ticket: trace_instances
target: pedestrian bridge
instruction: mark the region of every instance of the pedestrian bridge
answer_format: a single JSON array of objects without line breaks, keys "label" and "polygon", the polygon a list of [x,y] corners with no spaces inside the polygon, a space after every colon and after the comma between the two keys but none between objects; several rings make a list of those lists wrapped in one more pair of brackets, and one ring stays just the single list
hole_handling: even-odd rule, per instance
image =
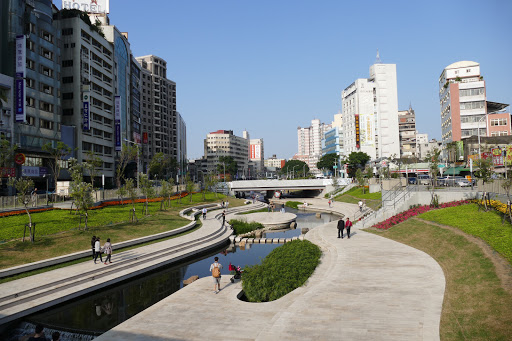
[{"label": "pedestrian bridge", "polygon": [[[229,182],[228,185],[231,192],[260,191],[271,191],[300,190],[323,190],[327,186],[332,185],[332,179],[312,179],[290,180],[283,180],[271,179],[269,180],[246,180]],[[351,179],[338,179],[338,183],[341,185],[345,185],[349,184]]]}]

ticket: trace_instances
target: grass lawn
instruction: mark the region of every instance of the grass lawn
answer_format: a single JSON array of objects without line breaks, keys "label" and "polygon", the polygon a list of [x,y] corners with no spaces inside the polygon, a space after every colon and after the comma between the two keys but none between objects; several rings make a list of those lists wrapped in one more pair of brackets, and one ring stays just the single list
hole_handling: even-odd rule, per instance
[{"label": "grass lawn", "polygon": [[[190,220],[179,217],[178,212],[184,208],[202,203],[219,202],[226,197],[219,194],[217,198],[213,193],[208,193],[204,202],[201,193],[192,195],[192,204],[189,197],[182,198],[180,203],[176,200],[172,200],[171,207],[165,211],[159,211],[160,203],[149,203],[149,209],[152,215],[143,217],[142,213],[143,203],[136,204],[139,222],[135,223],[128,222],[130,205],[107,207],[103,209],[91,211],[90,226],[88,231],[78,230],[78,218],[68,211],[58,210],[33,214],[33,222],[37,222],[36,235],[36,240],[34,244],[27,241],[14,240],[0,244],[0,269],[37,261],[83,250],[90,248],[90,240],[93,235],[100,236],[103,242],[110,237],[114,245],[119,242],[166,231],[186,225]],[[22,225],[29,221],[26,215],[0,218],[0,231],[10,231],[9,233],[22,235],[23,231]],[[232,198],[228,198],[231,207],[243,205],[243,200]]]},{"label": "grass lawn", "polygon": [[372,209],[376,210],[380,207],[381,203],[381,192],[371,193],[366,189],[363,195],[363,189],[359,187],[354,187],[348,191],[343,194],[339,195],[334,198],[335,201],[345,202],[354,204],[358,203],[360,199],[364,199],[366,201],[366,205]]},{"label": "grass lawn", "polygon": [[435,210],[424,213],[417,217],[442,224],[453,226],[458,228],[466,233],[480,238],[503,256],[512,264],[512,226],[507,220],[502,226],[501,217],[496,211],[492,210],[487,212],[481,211],[479,213],[477,204],[470,204],[457,207],[446,208],[441,210]]},{"label": "grass lawn", "polygon": [[246,212],[237,213],[238,215],[242,215],[254,213],[264,212],[268,212],[268,208],[264,207],[266,208],[263,208],[259,209]]},{"label": "grass lawn", "polygon": [[[512,294],[504,289],[491,261],[475,243],[468,241],[465,237],[450,230],[428,224],[414,219],[410,219],[385,231],[365,230],[406,244],[428,253],[435,259],[443,269],[446,280],[446,287],[441,318],[440,333],[441,340],[509,340],[512,333]],[[458,220],[471,224],[471,218],[457,213]],[[451,208],[429,212],[431,219],[436,214],[443,214]],[[482,214],[479,219],[487,219]],[[455,209],[461,209],[467,206],[462,206]]]}]

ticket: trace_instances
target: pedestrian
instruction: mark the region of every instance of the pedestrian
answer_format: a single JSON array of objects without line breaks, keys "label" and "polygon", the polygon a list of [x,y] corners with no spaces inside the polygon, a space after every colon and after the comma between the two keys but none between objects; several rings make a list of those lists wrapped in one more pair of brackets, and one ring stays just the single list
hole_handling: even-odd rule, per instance
[{"label": "pedestrian", "polygon": [[275,209],[275,205],[273,202],[271,205],[271,210],[273,213]]},{"label": "pedestrian", "polygon": [[37,188],[34,188],[32,192],[31,191],[31,195],[32,207],[35,207],[36,206],[37,196]]},{"label": "pedestrian", "polygon": [[35,333],[31,335],[23,337],[19,340],[28,341],[47,341],[47,339],[44,334],[43,332],[44,328],[43,326],[38,324],[35,328]]},{"label": "pedestrian", "polygon": [[95,257],[95,248],[96,236],[93,236],[91,240],[92,256],[93,260]]},{"label": "pedestrian", "polygon": [[222,269],[222,265],[218,262],[219,257],[215,257],[214,259],[214,263],[211,264],[210,268],[210,272],[212,272],[212,274],[214,285],[214,293],[218,293],[221,290],[220,285],[221,278],[221,274],[220,270]]},{"label": "pedestrian", "polygon": [[225,204],[225,208],[228,209],[229,205],[229,201],[226,201]]},{"label": "pedestrian", "polygon": [[95,243],[95,255],[94,262],[96,265],[96,261],[99,255],[100,258],[100,261],[103,262],[101,253],[100,238],[101,237],[97,237]]},{"label": "pedestrian", "polygon": [[331,208],[331,202],[330,198],[328,202],[329,208]]},{"label": "pedestrian", "polygon": [[358,203],[360,212],[362,212],[363,208],[363,201],[360,199]]},{"label": "pedestrian", "polygon": [[103,251],[104,251],[106,255],[106,259],[104,263],[106,265],[108,260],[109,263],[113,263],[111,261],[112,250],[112,246],[110,238],[107,238],[107,240],[103,247]]},{"label": "pedestrian", "polygon": [[202,210],[202,215],[204,221],[206,219],[207,209],[205,206]]},{"label": "pedestrian", "polygon": [[353,224],[352,223],[349,218],[348,216],[345,223],[345,229],[347,229],[347,236],[349,240],[350,238],[350,229]]},{"label": "pedestrian", "polygon": [[345,223],[342,217],[338,220],[337,226],[338,232],[338,238],[344,238],[343,234],[343,230],[345,226]]},{"label": "pedestrian", "polygon": [[222,200],[221,208],[224,208],[225,206],[224,200],[223,202]]},{"label": "pedestrian", "polygon": [[268,204],[267,209],[269,213],[271,210],[271,204]]},{"label": "pedestrian", "polygon": [[282,204],[281,209],[281,213],[285,213],[285,208],[284,204]]},{"label": "pedestrian", "polygon": [[225,210],[224,210],[221,215],[222,219],[222,227],[224,226],[226,217],[226,213]]},{"label": "pedestrian", "polygon": [[52,341],[60,341],[60,333],[58,332],[53,332],[52,335]]}]

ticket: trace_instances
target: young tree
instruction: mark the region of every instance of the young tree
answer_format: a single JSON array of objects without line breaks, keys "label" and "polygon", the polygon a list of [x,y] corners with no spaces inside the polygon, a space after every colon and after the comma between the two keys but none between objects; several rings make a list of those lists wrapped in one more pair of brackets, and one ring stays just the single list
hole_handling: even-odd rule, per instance
[{"label": "young tree", "polygon": [[42,150],[50,154],[51,160],[51,167],[52,173],[54,178],[55,190],[57,190],[57,183],[61,168],[61,164],[67,156],[69,156],[72,150],[69,146],[64,143],[60,141],[56,143],[56,147],[53,147],[51,142],[46,143],[42,146]]},{"label": "young tree", "polygon": [[474,172],[476,176],[482,179],[484,184],[487,182],[491,182],[493,181],[492,177],[493,171],[493,163],[491,158],[487,158],[485,159],[481,158],[475,161],[475,163],[477,170]]},{"label": "young tree", "polygon": [[230,156],[220,156],[219,159],[217,166],[217,171],[221,174],[229,174],[233,177],[237,172],[238,170],[238,166],[236,161]]},{"label": "young tree", "polygon": [[170,203],[170,198],[172,191],[172,187],[169,183],[168,181],[164,180],[161,181],[162,186],[160,190],[160,194],[162,197],[163,198],[161,202],[160,210],[164,210],[165,206],[165,203],[168,199]]},{"label": "young tree", "polygon": [[365,176],[369,179],[373,178],[373,168],[370,166],[368,166],[365,171]]},{"label": "young tree", "polygon": [[121,179],[124,178],[124,174],[126,167],[129,163],[137,158],[138,152],[138,145],[125,144],[127,145],[123,145],[117,161],[116,174],[116,183],[118,188],[122,187],[121,186]]},{"label": "young tree", "polygon": [[119,196],[121,203],[123,202],[124,198],[127,194],[126,187],[124,186],[122,186],[117,189],[117,195]]},{"label": "young tree", "polygon": [[169,165],[169,158],[166,157],[163,152],[159,152],[154,155],[150,162],[149,167],[149,171],[150,175],[154,178],[157,177],[161,179],[165,179],[166,171]]},{"label": "young tree", "polygon": [[24,206],[26,212],[29,219],[29,223],[25,225],[23,240],[24,243],[26,229],[28,226],[30,239],[33,244],[34,241],[35,229],[36,228],[32,229],[32,221],[30,212],[28,208],[31,200],[31,195],[30,191],[34,186],[34,182],[30,179],[22,178],[18,179],[16,178],[10,177],[8,181],[8,185],[16,188],[17,192],[17,201]]},{"label": "young tree", "polygon": [[437,182],[437,177],[439,169],[439,165],[441,150],[437,148],[433,148],[432,150],[427,153],[427,158],[429,161],[429,171],[431,178],[432,183],[431,190],[431,205],[437,208],[439,204],[437,195],[435,193],[435,186]]},{"label": "young tree", "polygon": [[185,180],[186,192],[189,193],[190,197],[190,204],[192,201],[194,188],[195,186],[194,182],[192,181],[189,174],[187,174],[185,178]]},{"label": "young tree", "polygon": [[355,176],[358,182],[359,186],[361,186],[363,190],[363,195],[365,192],[365,180],[363,172],[358,168],[356,171]]},{"label": "young tree", "polygon": [[145,215],[148,215],[148,198],[152,198],[155,194],[155,190],[150,179],[149,178],[147,174],[141,173],[139,175],[140,183],[140,187],[144,196],[145,196],[146,201],[145,202]]},{"label": "young tree", "polygon": [[80,164],[77,162],[72,162],[70,169],[72,180],[70,187],[71,196],[73,199],[79,213],[80,217],[79,230],[81,227],[82,215],[84,218],[84,231],[88,229],[88,212],[89,208],[93,205],[93,201],[92,192],[93,188],[92,184],[83,181],[83,176],[84,170],[88,166],[85,164]]},{"label": "young tree", "polygon": [[86,152],[86,164],[84,165],[88,172],[91,178],[91,184],[94,189],[94,181],[97,173],[97,169],[101,167],[103,163],[101,159],[102,158],[100,158],[94,154],[94,153],[92,149]]},{"label": "young tree", "polygon": [[128,195],[132,203],[132,208],[130,211],[130,221],[133,222],[135,221],[138,222],[138,220],[136,216],[136,212],[135,205],[137,197],[137,190],[134,184],[134,183],[133,179],[127,179],[125,184],[125,188]]},{"label": "young tree", "polygon": [[211,174],[207,174],[205,178],[205,187],[209,189],[210,191],[215,192],[215,197],[218,198],[217,192],[215,188],[218,182],[218,179],[215,175]]},{"label": "young tree", "polygon": [[0,167],[11,167],[13,163],[15,151],[17,150],[17,145],[11,145],[9,141],[5,139],[1,138],[0,139]]}]

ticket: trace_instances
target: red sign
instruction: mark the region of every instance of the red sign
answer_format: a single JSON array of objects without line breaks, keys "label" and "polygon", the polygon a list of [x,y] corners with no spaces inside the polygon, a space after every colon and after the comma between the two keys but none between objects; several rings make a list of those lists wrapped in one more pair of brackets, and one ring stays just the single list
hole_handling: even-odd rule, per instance
[{"label": "red sign", "polygon": [[15,175],[15,168],[1,167],[0,168],[0,177],[14,177]]},{"label": "red sign", "polygon": [[494,166],[503,166],[503,159],[502,152],[500,148],[493,148],[492,151],[492,158]]},{"label": "red sign", "polygon": [[143,132],[143,143],[146,144],[148,143],[148,134],[147,132]]},{"label": "red sign", "polygon": [[25,159],[26,159],[24,154],[23,153],[19,153],[15,155],[14,159],[15,163],[19,164],[20,165],[24,164],[25,163]]}]

